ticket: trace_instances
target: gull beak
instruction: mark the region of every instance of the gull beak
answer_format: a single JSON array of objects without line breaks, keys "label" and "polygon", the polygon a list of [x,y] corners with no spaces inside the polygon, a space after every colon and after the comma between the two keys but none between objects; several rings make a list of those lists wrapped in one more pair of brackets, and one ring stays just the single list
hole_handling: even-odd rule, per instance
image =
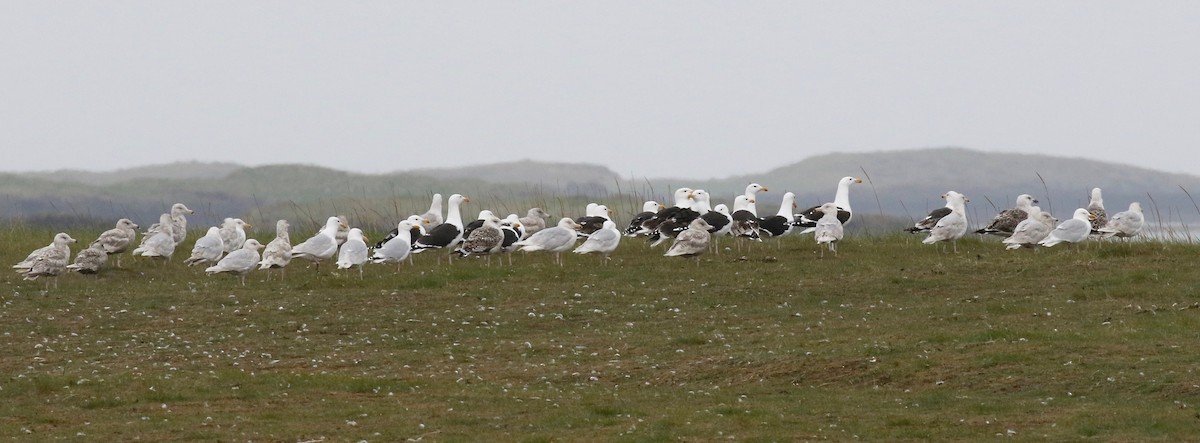
[{"label": "gull beak", "polygon": [[1097,218],[1098,217],[1094,214],[1090,213],[1088,215],[1088,219],[1091,220],[1096,220]]},{"label": "gull beak", "polygon": [[519,223],[514,223],[513,226],[515,228],[520,228],[521,226],[521,224]]},{"label": "gull beak", "polygon": [[862,183],[862,179],[860,178],[855,178],[854,181],[856,183]]},{"label": "gull beak", "polygon": [[765,192],[769,192],[769,189],[765,186],[760,189]]},{"label": "gull beak", "polygon": [[364,234],[363,236],[363,240],[365,241],[369,241],[369,240],[368,236]]},{"label": "gull beak", "polygon": [[427,219],[423,219],[420,221],[424,224],[431,224],[431,221]]},{"label": "gull beak", "polygon": [[249,228],[253,226],[253,225],[247,222],[247,223],[244,224],[244,227]]},{"label": "gull beak", "polygon": [[1031,201],[1035,204],[1040,203],[1039,200],[1035,199]]},{"label": "gull beak", "polygon": [[463,202],[469,202],[471,201],[469,197],[467,196],[463,196]]},{"label": "gull beak", "polygon": [[579,223],[574,223],[573,225],[573,229],[577,230],[581,230],[582,229],[582,225],[578,224]]},{"label": "gull beak", "polygon": [[749,199],[748,203],[756,203],[756,199]]},{"label": "gull beak", "polygon": [[793,203],[793,209],[799,208],[797,207],[799,206],[795,203]]},{"label": "gull beak", "polygon": [[611,216],[614,215],[615,215],[615,211],[612,209],[608,209],[607,213]]},{"label": "gull beak", "polygon": [[339,227],[342,229],[350,229],[347,227],[349,226],[344,223],[339,223]]},{"label": "gull beak", "polygon": [[695,195],[690,193],[687,196],[687,198],[692,199],[696,198],[695,197]]}]

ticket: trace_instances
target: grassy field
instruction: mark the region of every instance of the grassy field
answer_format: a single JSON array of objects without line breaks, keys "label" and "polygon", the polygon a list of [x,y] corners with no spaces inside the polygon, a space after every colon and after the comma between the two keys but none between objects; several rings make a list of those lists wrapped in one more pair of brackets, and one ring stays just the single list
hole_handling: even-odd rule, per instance
[{"label": "grassy field", "polygon": [[[233,276],[204,276],[202,269],[130,259],[96,278],[68,274],[51,290],[6,271],[0,280],[0,439],[22,440],[129,441],[479,441],[859,440],[875,441],[979,440],[1010,436],[1024,440],[1183,441],[1200,436],[1200,354],[1192,350],[1200,333],[1200,246],[1149,244],[1092,246],[1086,250],[1004,251],[996,239],[965,239],[953,255],[908,236],[847,238],[838,257],[818,259],[810,237],[795,237],[693,261],[668,259],[637,241],[626,241],[606,267],[594,257],[569,256],[561,269],[547,255],[516,255],[513,268],[469,259],[438,265],[433,253],[418,255],[415,266],[368,266],[364,281],[354,272],[315,271],[296,265],[281,283],[254,272],[242,288]],[[11,265],[51,239],[52,232],[12,228],[0,231],[0,256]],[[96,234],[79,232],[81,244]]]}]

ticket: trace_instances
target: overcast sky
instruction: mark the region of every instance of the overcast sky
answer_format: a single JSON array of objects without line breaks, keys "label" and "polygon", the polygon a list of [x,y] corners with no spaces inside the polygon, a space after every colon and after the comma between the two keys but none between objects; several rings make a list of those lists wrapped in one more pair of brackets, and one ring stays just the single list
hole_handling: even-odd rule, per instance
[{"label": "overcast sky", "polygon": [[367,173],[525,159],[601,163],[626,176],[716,177],[763,171],[819,154],[955,146],[984,150],[1086,157],[1200,175],[1200,1],[802,1],[756,2],[645,1],[309,2],[216,1],[156,2],[4,1],[0,25],[0,152],[0,171],[76,168],[101,170],[193,159],[248,164],[307,163]]}]

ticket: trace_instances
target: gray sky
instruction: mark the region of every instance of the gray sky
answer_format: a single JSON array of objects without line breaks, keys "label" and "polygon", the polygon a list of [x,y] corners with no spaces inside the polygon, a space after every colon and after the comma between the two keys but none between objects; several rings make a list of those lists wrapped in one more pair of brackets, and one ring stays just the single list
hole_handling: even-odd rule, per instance
[{"label": "gray sky", "polygon": [[180,2],[4,1],[0,25],[0,151],[6,152],[0,171],[76,168],[101,170],[182,160],[228,161],[251,165],[300,162],[367,173],[524,159],[601,163],[624,175],[714,177],[763,171],[817,154],[942,146],[1087,157],[1177,172],[1200,173],[1200,1],[1009,1],[549,2],[381,2],[219,1]]}]

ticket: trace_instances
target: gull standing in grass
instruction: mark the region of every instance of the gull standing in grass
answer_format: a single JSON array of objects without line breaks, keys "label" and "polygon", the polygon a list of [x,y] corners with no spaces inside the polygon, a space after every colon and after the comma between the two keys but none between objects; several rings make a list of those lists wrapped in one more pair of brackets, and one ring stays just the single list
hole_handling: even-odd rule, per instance
[{"label": "gull standing in grass", "polygon": [[1104,238],[1116,237],[1121,238],[1129,238],[1138,235],[1144,226],[1144,215],[1139,202],[1132,202],[1127,211],[1123,211],[1118,213],[1108,220],[1106,224],[1098,230]]},{"label": "gull standing in grass", "polygon": [[107,262],[108,256],[100,240],[96,240],[87,248],[83,249],[77,254],[73,263],[66,266],[66,271],[76,272],[82,274],[97,274],[100,268]]},{"label": "gull standing in grass", "polygon": [[363,265],[368,259],[368,250],[366,242],[367,239],[359,228],[352,228],[348,232],[346,241],[341,245],[336,264],[339,269],[348,269],[354,266],[358,266],[360,273],[360,280],[363,280]]},{"label": "gull standing in grass", "polygon": [[204,236],[200,238],[194,243],[190,256],[185,262],[189,266],[193,266],[197,264],[210,263],[217,263],[225,252],[224,244],[222,240],[220,228],[216,227],[210,227]]},{"label": "gull standing in grass", "polygon": [[1076,209],[1072,218],[1062,222],[1043,240],[1039,244],[1046,247],[1050,247],[1064,242],[1076,244],[1086,241],[1091,231],[1091,221],[1095,219],[1096,215],[1085,208]]},{"label": "gull standing in grass", "polygon": [[514,244],[525,237],[524,227],[520,222],[520,218],[515,214],[510,214],[501,224],[501,231],[504,237],[500,249],[508,258],[508,265],[512,267],[512,252],[519,248]]},{"label": "gull standing in grass", "polygon": [[592,233],[582,244],[573,250],[574,253],[579,254],[597,253],[601,255],[603,264],[607,265],[609,259],[609,255],[618,247],[622,236],[621,232],[617,230],[615,222],[611,220],[606,220],[603,224],[601,229]]},{"label": "gull standing in grass", "polygon": [[556,226],[544,229],[515,244],[523,252],[544,251],[555,253],[554,262],[563,267],[561,253],[571,249],[574,245],[577,237],[577,230],[580,226],[570,218],[562,218]]},{"label": "gull standing in grass", "polygon": [[164,259],[164,267],[170,259],[176,248],[176,244],[173,237],[173,226],[171,223],[171,215],[165,213],[160,216],[159,227],[155,233],[144,240],[140,246],[132,251],[133,256]]},{"label": "gull standing in grass", "polygon": [[832,203],[827,203],[819,207],[819,211],[823,213],[822,217],[816,222],[814,237],[823,258],[824,249],[820,249],[820,245],[825,244],[831,252],[837,255],[836,244],[844,237],[844,229],[842,224],[838,217],[838,208],[836,204]]},{"label": "gull standing in grass", "polygon": [[731,214],[732,222],[730,234],[736,237],[741,237],[757,241],[761,241],[759,230],[759,220],[752,209],[752,198],[742,195],[737,195],[734,200],[733,212]]},{"label": "gull standing in grass", "polygon": [[1089,219],[1090,230],[1094,232],[1107,224],[1107,214],[1104,206],[1101,189],[1097,187],[1091,190],[1089,203],[1086,208],[1092,216]]},{"label": "gull standing in grass", "polygon": [[1028,194],[1023,194],[1017,197],[1015,207],[1003,210],[998,213],[987,227],[974,231],[978,234],[990,234],[1008,236],[1012,234],[1018,224],[1027,219],[1034,206],[1038,201]]},{"label": "gull standing in grass", "polygon": [[665,208],[660,203],[651,200],[644,202],[642,212],[636,214],[630,221],[629,225],[625,231],[625,236],[634,237],[651,232],[641,225],[646,221],[654,217],[656,213]]},{"label": "gull standing in grass", "polygon": [[526,237],[546,228],[545,218],[551,215],[539,207],[535,207],[528,210],[526,217],[520,217],[517,222],[524,228],[524,234]]},{"label": "gull standing in grass", "polygon": [[464,240],[464,226],[461,214],[461,205],[470,201],[469,197],[458,194],[452,194],[448,200],[447,215],[444,223],[438,225],[414,242],[412,253],[417,253],[429,249],[447,249],[451,250]]},{"label": "gull standing in grass", "polygon": [[[780,237],[790,232],[793,225],[793,213],[797,206],[794,193],[789,191],[783,194],[781,205],[777,215],[769,217],[762,218],[759,223],[760,232],[769,234],[770,237]],[[816,226],[814,222],[811,226]],[[814,214],[816,212],[808,211]]]},{"label": "gull standing in grass", "polygon": [[316,235],[301,243],[293,246],[291,254],[293,259],[299,258],[310,261],[314,263],[318,271],[321,261],[330,259],[337,253],[338,247],[336,240],[336,232],[345,225],[335,216],[330,216],[325,225]]},{"label": "gull standing in grass", "polygon": [[270,281],[270,269],[279,269],[281,281],[285,275],[285,267],[290,263],[292,256],[292,248],[289,231],[290,225],[286,220],[281,219],[277,221],[276,228],[276,237],[263,249],[262,258],[258,265],[260,270],[267,270],[267,281]]},{"label": "gull standing in grass", "polygon": [[244,229],[252,225],[239,218],[226,218],[220,229],[220,237],[223,243],[223,252],[228,253],[241,248],[247,237]]},{"label": "gull standing in grass", "polygon": [[413,229],[418,226],[409,220],[399,222],[396,230],[397,234],[381,246],[376,247],[370,259],[374,263],[396,263],[398,272],[401,263],[407,258],[409,258],[412,250],[412,243]]},{"label": "gull standing in grass", "polygon": [[432,197],[429,209],[423,214],[418,215],[423,219],[428,221],[429,223],[424,227],[426,231],[430,230],[443,223],[442,208],[443,196],[439,193],[435,193]]},{"label": "gull standing in grass", "polygon": [[187,235],[187,223],[186,214],[192,214],[195,212],[181,203],[177,203],[172,206],[170,214],[171,216],[172,237],[176,247],[185,240]]},{"label": "gull standing in grass", "polygon": [[1046,238],[1054,228],[1057,221],[1050,212],[1043,212],[1038,209],[1034,209],[1028,213],[1027,218],[1017,225],[1012,235],[1002,241],[1006,245],[1006,249],[1011,250],[1021,248],[1036,248],[1038,243]]},{"label": "gull standing in grass", "polygon": [[242,248],[229,253],[215,265],[206,269],[205,272],[210,276],[217,273],[229,273],[238,274],[240,279],[241,285],[245,287],[245,276],[249,272],[260,262],[259,250],[264,246],[255,239],[250,239],[245,241]]},{"label": "gull standing in grass", "polygon": [[347,241],[350,228],[349,227],[349,222],[347,217],[343,215],[336,216],[340,223],[339,228],[336,234],[335,233],[335,238],[339,247]]},{"label": "gull standing in grass", "polygon": [[699,267],[699,258],[707,249],[711,235],[708,231],[711,227],[703,218],[697,218],[689,223],[688,228],[679,233],[676,237],[674,242],[664,255],[668,257],[676,256],[691,257],[695,257],[697,265]]},{"label": "gull standing in grass", "polygon": [[[838,208],[838,218],[843,225],[849,222],[852,218],[852,211],[849,200],[849,186],[858,183],[862,183],[862,179],[848,176],[839,179],[833,202]],[[806,228],[799,233],[804,234],[814,232],[816,223],[822,216],[817,210],[820,206],[814,206],[794,216],[795,221],[794,225]]]},{"label": "gull standing in grass", "polygon": [[[22,261],[13,266],[17,273],[23,276],[25,280],[35,280],[43,276],[54,277],[54,287],[58,288],[58,275],[64,271],[71,256],[69,244],[77,241],[65,233],[57,233],[50,245],[35,250]],[[46,289],[49,289],[49,282],[46,282]]]},{"label": "gull standing in grass", "polygon": [[103,232],[94,243],[99,243],[104,250],[109,255],[117,255],[117,268],[121,267],[120,254],[128,250],[136,238],[138,225],[128,219],[124,218],[119,220],[114,228]]},{"label": "gull standing in grass", "polygon": [[948,201],[943,207],[932,210],[926,217],[916,222],[913,227],[906,228],[905,231],[912,233],[930,232],[942,218],[951,213],[952,209],[950,200],[947,196],[955,194],[961,195],[954,191],[949,191],[941,197]]},{"label": "gull standing in grass", "polygon": [[961,194],[953,191],[950,191],[942,196],[947,200],[947,204],[951,211],[939,220],[931,230],[928,237],[922,241],[925,244],[932,244],[944,241],[949,241],[952,243],[954,252],[957,253],[957,241],[966,233],[968,225],[965,213],[965,203],[969,200]]},{"label": "gull standing in grass", "polygon": [[485,255],[489,267],[491,255],[501,249],[504,239],[504,235],[500,227],[501,220],[489,211],[483,215],[481,226],[471,230],[469,235],[454,252],[464,257],[471,255]]},{"label": "gull standing in grass", "polygon": [[[411,215],[406,220],[411,221],[413,225],[411,238],[415,241],[414,242],[429,231],[434,225],[431,220],[422,218],[422,215]],[[398,230],[394,228],[372,247],[376,248],[380,248],[398,234]]]}]

